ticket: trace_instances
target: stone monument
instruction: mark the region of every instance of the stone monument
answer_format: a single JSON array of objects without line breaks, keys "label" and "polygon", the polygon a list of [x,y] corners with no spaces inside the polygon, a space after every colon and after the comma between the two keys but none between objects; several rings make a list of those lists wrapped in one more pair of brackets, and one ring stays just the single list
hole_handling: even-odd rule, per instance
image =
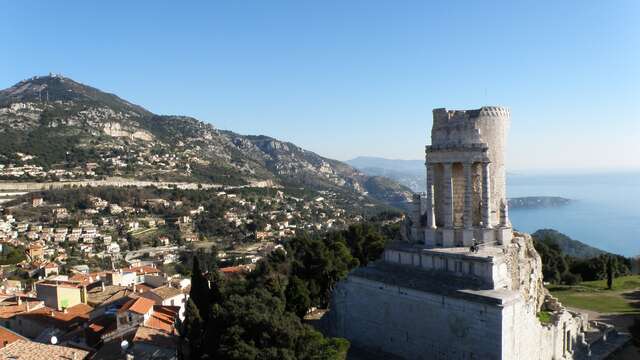
[{"label": "stone monument", "polygon": [[[491,106],[473,110],[434,109],[433,114],[432,144],[426,147],[427,191],[414,197],[414,212],[408,216],[408,234],[405,240],[387,246],[381,259],[365,267],[355,269],[335,289],[330,310],[323,320],[323,327],[332,335],[348,338],[354,347],[408,359],[576,359],[590,356],[590,343],[584,333],[590,330],[590,324],[584,316],[567,310],[543,288],[542,265],[530,235],[513,231],[508,216],[505,177],[505,150],[510,114],[508,108]],[[541,321],[548,314],[550,321]]]}]

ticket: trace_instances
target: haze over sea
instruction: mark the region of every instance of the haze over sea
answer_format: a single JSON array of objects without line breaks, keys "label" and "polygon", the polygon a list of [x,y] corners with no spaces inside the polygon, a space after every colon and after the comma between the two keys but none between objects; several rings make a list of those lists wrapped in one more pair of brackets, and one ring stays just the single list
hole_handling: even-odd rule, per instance
[{"label": "haze over sea", "polygon": [[543,228],[552,228],[589,245],[611,252],[627,256],[640,255],[640,171],[635,172],[616,172],[585,174],[557,175],[511,174],[508,178],[508,197],[539,196],[558,196],[572,199],[572,202],[564,206],[533,209],[512,209],[509,214],[514,228],[528,233]]}]

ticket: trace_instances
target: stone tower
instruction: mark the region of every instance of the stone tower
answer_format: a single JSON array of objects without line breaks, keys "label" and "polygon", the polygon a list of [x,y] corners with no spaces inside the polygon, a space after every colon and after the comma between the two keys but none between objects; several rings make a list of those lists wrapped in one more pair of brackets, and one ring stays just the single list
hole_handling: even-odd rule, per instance
[{"label": "stone tower", "polygon": [[470,246],[475,241],[486,244],[504,244],[509,242],[511,233],[506,196],[505,155],[506,140],[510,119],[509,109],[502,107],[489,106],[474,110],[459,110],[433,109],[432,143],[426,147],[427,192],[415,195],[412,235],[414,241],[423,241],[427,247],[443,247]]},{"label": "stone tower", "polygon": [[[542,263],[530,235],[512,231],[507,212],[505,182],[505,147],[510,115],[508,109],[500,107],[483,107],[476,110],[457,110],[435,109],[433,113],[432,144],[426,147],[427,192],[416,196],[411,229],[412,242],[398,241],[387,244],[381,258],[365,267],[355,268],[334,290],[329,313],[323,319],[323,327],[329,335],[348,338],[353,346],[383,356],[409,359],[499,359],[512,360],[587,359],[593,342],[585,336],[585,331],[591,331],[587,317],[567,310],[547,293],[543,285]],[[552,320],[546,324],[537,317],[542,310],[551,313]],[[475,240],[480,245],[471,247]]]}]

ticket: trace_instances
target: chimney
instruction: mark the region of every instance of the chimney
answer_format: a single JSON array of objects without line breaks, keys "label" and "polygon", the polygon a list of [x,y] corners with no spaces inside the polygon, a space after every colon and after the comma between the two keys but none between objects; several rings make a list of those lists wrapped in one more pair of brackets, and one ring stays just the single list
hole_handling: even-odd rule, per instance
[{"label": "chimney", "polygon": [[22,300],[20,296],[18,294],[17,299],[17,304],[20,305],[22,304]]},{"label": "chimney", "polygon": [[28,299],[26,302],[26,311],[29,312],[30,310],[30,305]]},{"label": "chimney", "polygon": [[104,281],[101,282],[101,287],[103,293],[105,290],[105,286]]}]

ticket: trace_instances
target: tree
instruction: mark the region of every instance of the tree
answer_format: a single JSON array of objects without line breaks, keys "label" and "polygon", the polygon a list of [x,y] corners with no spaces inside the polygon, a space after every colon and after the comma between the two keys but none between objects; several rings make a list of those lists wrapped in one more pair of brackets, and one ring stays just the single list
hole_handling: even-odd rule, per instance
[{"label": "tree", "polygon": [[635,320],[634,318],[634,323],[629,328],[629,330],[632,336],[632,339],[636,346],[640,346],[640,318],[636,318]]},{"label": "tree", "polygon": [[357,258],[362,266],[366,266],[371,261],[378,259],[384,250],[386,239],[374,226],[368,223],[361,223],[359,224],[351,225],[348,229],[341,234],[345,239],[353,256]]},{"label": "tree", "polygon": [[200,314],[206,324],[207,318],[210,313],[211,305],[211,291],[208,280],[204,276],[200,268],[199,262],[197,257],[194,257],[193,262],[193,266],[191,280],[190,298],[196,306]]},{"label": "tree", "polygon": [[185,319],[181,326],[182,352],[185,356],[185,358],[196,359],[200,358],[202,355],[202,346],[204,322],[196,305],[190,297],[185,307]]},{"label": "tree", "polygon": [[613,286],[613,282],[615,274],[615,263],[614,265],[615,260],[614,258],[610,256],[607,263],[607,270],[606,268],[607,274],[607,287],[610,291],[611,290]]},{"label": "tree", "polygon": [[310,294],[304,282],[296,276],[292,276],[289,280],[289,282],[285,291],[286,303],[286,309],[296,314],[302,319],[306,314],[311,305]]}]

